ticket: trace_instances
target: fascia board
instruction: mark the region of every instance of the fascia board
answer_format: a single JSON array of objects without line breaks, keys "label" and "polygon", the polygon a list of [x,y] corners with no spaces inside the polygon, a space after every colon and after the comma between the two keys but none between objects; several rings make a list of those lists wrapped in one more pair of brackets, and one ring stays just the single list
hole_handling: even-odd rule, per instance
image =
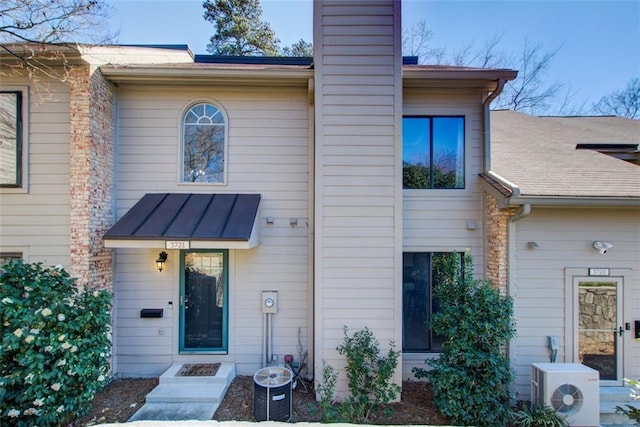
[{"label": "fascia board", "polygon": [[411,69],[403,69],[403,86],[408,88],[413,87],[467,87],[491,90],[495,89],[498,80],[504,80],[509,81],[516,78],[518,72],[511,70],[439,70]]},{"label": "fascia board", "polygon": [[152,67],[128,67],[105,65],[100,68],[103,75],[108,79],[116,83],[144,83],[155,84],[159,83],[182,84],[193,84],[214,83],[231,85],[236,84],[253,84],[257,85],[268,84],[282,86],[302,86],[307,87],[309,79],[313,78],[313,70],[309,69],[299,70],[292,70],[280,69],[276,70],[254,69],[250,70],[235,68],[216,69],[172,67],[168,68]]}]

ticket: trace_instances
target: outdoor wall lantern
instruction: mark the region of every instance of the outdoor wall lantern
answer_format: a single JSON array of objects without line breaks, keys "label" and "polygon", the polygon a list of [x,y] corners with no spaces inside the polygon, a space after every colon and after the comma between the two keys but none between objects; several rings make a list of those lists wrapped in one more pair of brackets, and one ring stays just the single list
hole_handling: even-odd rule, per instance
[{"label": "outdoor wall lantern", "polygon": [[166,262],[168,255],[165,251],[163,251],[159,253],[159,256],[157,260],[156,261],[156,265],[158,269],[161,272],[163,270],[165,262]]}]

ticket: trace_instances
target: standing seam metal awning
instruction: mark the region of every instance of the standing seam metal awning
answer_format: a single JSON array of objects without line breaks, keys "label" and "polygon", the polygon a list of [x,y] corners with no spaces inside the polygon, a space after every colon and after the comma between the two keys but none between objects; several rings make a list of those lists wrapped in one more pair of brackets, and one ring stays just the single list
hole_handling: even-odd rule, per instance
[{"label": "standing seam metal awning", "polygon": [[102,237],[106,248],[157,248],[161,247],[171,249],[249,249],[259,244],[259,228],[258,213],[261,196],[257,194],[218,194],[164,193],[160,194],[146,194]]}]

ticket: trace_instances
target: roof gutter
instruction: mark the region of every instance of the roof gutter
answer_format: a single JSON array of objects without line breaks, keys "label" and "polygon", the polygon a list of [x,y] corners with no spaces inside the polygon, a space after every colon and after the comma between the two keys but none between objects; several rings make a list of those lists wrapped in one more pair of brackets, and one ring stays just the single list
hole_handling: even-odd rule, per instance
[{"label": "roof gutter", "polygon": [[508,188],[511,192],[511,196],[509,196],[510,199],[514,197],[518,198],[521,194],[520,188],[516,184],[511,182],[505,178],[493,171],[487,171],[486,174],[497,181],[501,184]]},{"label": "roof gutter", "polygon": [[101,66],[101,71],[104,76],[115,83],[164,83],[192,85],[209,83],[246,84],[253,82],[254,84],[267,83],[274,85],[295,85],[307,87],[309,79],[313,78],[313,70],[309,69],[284,68],[258,68],[248,69],[241,67],[229,67],[201,66],[190,65],[184,66],[165,67],[156,65],[144,66],[133,66],[105,65]]},{"label": "roof gutter", "polygon": [[490,148],[490,103],[502,93],[507,80],[503,78],[498,78],[496,89],[487,96],[483,102],[482,106],[483,110],[483,135],[484,157],[484,171],[488,173],[491,169]]},{"label": "roof gutter", "polygon": [[640,208],[640,200],[636,197],[612,197],[608,196],[602,197],[588,197],[554,196],[522,196],[520,197],[511,197],[508,201],[508,206],[516,206],[528,204],[544,207],[621,207]]}]

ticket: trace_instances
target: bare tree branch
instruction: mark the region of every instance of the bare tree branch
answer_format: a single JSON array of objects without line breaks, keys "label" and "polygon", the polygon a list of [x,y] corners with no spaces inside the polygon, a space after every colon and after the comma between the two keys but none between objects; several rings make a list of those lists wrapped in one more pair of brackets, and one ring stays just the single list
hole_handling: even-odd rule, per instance
[{"label": "bare tree branch", "polygon": [[[86,43],[101,44],[111,42],[116,36],[107,31],[107,19],[112,11],[112,7],[106,4],[104,0],[0,0],[0,44],[0,54],[15,61],[4,60],[0,65],[0,75],[21,75],[26,72],[35,84],[41,84],[42,77],[48,77],[65,82],[69,75],[69,65],[66,60],[65,50],[73,49],[74,43]],[[53,60],[58,66],[51,66]],[[53,45],[54,49],[48,48]]]},{"label": "bare tree branch", "polygon": [[500,49],[500,44],[503,36],[495,34],[492,38],[487,40],[479,50],[475,49],[473,42],[464,46],[458,50],[454,52],[451,63],[457,66],[469,66],[481,68],[496,68],[503,67],[508,63],[512,62],[512,58],[504,51]]},{"label": "bare tree branch", "polygon": [[430,45],[431,40],[433,36],[433,32],[427,26],[426,20],[422,19],[413,26],[403,30],[403,37],[402,41],[404,54],[411,56],[418,56],[420,63],[441,64],[444,58],[445,52],[445,48],[435,48]]},{"label": "bare tree branch", "polygon": [[[550,64],[560,49],[560,46],[550,51],[544,51],[540,45],[533,45],[525,39],[521,52],[516,55],[505,51],[501,49],[503,34],[496,34],[485,42],[480,48],[475,48],[473,41],[447,56],[445,49],[434,48],[430,44],[433,34],[424,20],[404,31],[403,44],[404,53],[418,56],[420,63],[427,63],[438,64],[447,63],[451,65],[484,68],[510,68],[518,70],[518,77],[513,81],[507,84],[503,92],[497,99],[494,107],[526,112],[532,114],[538,114],[547,112],[557,105],[559,93],[564,89],[561,83],[548,83],[547,78]],[[565,95],[558,110],[568,110],[570,98]]]},{"label": "bare tree branch", "polygon": [[593,105],[592,109],[596,114],[613,115],[635,119],[640,119],[640,78],[633,78],[628,83],[625,89],[620,91],[615,91],[608,95],[602,97],[598,102]]},{"label": "bare tree branch", "polygon": [[556,83],[546,84],[545,77],[552,60],[559,51],[560,47],[550,51],[543,51],[540,45],[531,45],[529,41],[525,40],[520,56],[512,67],[518,69],[518,78],[506,85],[504,91],[496,101],[496,107],[525,112],[531,114],[537,114],[548,110],[555,101],[558,92],[562,90],[562,84]]},{"label": "bare tree branch", "polygon": [[21,42],[36,43],[54,43],[69,42],[101,44],[109,41],[113,36],[106,31],[106,19],[111,11],[111,7],[102,0],[1,0],[0,5],[0,42],[9,43]]}]

